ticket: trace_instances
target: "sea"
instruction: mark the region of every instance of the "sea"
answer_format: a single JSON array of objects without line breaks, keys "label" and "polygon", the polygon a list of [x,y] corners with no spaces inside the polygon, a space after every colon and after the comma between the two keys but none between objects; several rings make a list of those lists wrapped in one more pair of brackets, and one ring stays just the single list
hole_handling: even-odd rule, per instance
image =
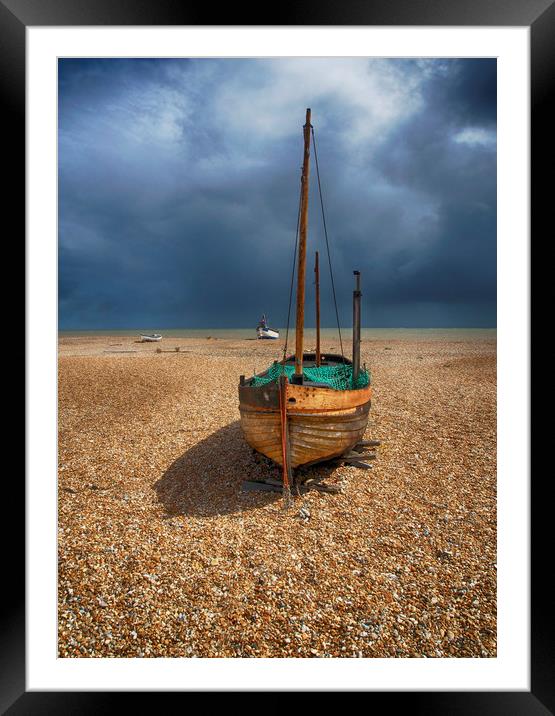
[{"label": "sea", "polygon": [[[210,337],[215,339],[236,340],[256,339],[256,332],[254,328],[205,328],[201,329],[179,328],[164,329],[159,327],[150,327],[139,330],[132,329],[59,330],[59,337],[130,336],[137,336],[142,333],[146,334],[159,333],[165,338],[205,338]],[[442,340],[496,340],[496,328],[361,328],[361,338],[368,340]],[[321,328],[321,340],[333,340],[338,338],[338,328]],[[316,332],[314,328],[304,328],[305,340],[315,340]],[[352,328],[341,328],[341,337],[345,340],[352,340]],[[280,332],[280,340],[285,338],[287,329],[272,327]],[[289,339],[294,341],[295,327],[289,329]]]}]

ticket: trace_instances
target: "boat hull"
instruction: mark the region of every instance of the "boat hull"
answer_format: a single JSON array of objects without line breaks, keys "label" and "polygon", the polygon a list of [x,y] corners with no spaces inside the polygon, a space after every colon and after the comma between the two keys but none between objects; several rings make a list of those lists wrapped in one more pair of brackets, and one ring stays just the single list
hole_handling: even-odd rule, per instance
[{"label": "boat hull", "polygon": [[[288,384],[286,388],[287,417],[290,463],[292,468],[324,461],[342,455],[362,440],[367,427],[371,398],[370,386],[359,390],[337,391],[327,388]],[[275,383],[257,387],[239,386],[241,426],[247,443],[253,448],[278,464],[283,465],[281,426],[278,388]]]},{"label": "boat hull", "polygon": [[257,335],[258,339],[279,339],[279,332],[271,329],[267,329],[257,328]]}]

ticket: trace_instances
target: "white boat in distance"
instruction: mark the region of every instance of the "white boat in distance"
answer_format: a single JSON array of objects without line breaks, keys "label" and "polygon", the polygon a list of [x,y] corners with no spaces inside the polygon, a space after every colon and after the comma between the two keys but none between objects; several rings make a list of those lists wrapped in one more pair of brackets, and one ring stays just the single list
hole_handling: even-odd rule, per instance
[{"label": "white boat in distance", "polygon": [[161,340],[162,339],[162,335],[158,334],[140,334],[141,341],[144,342],[156,342]]},{"label": "white boat in distance", "polygon": [[279,339],[279,332],[273,329],[269,328],[265,315],[263,315],[257,327],[257,335],[258,339]]}]

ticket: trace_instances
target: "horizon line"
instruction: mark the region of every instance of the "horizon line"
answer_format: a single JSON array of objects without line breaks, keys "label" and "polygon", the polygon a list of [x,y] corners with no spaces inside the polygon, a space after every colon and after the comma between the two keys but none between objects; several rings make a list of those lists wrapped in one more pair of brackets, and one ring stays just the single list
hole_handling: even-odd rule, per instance
[{"label": "horizon line", "polygon": [[[492,326],[361,326],[361,329],[374,330],[492,330],[497,329],[497,326]],[[256,326],[247,326],[219,327],[211,326],[196,327],[176,326],[166,326],[162,327],[158,326],[155,330],[256,330]],[[83,331],[107,331],[122,330],[143,332],[152,328],[146,329],[134,326],[129,327],[119,326],[117,327],[110,327],[92,328],[86,327],[58,328],[58,333],[64,332]],[[321,326],[319,330],[337,330],[337,326]],[[348,331],[352,330],[352,326],[343,326],[339,329]],[[315,330],[317,326],[305,326],[304,328],[310,330]],[[277,330],[287,330],[288,327],[276,326]],[[289,330],[295,330],[293,325]]]}]

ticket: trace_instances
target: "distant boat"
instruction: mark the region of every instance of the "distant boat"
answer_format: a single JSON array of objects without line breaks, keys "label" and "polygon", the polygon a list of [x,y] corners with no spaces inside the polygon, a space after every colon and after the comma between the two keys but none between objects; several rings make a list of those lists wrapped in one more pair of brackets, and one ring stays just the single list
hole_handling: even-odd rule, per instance
[{"label": "distant boat", "polygon": [[279,332],[269,327],[265,315],[263,315],[257,327],[257,335],[258,339],[279,339]]},{"label": "distant boat", "polygon": [[304,161],[301,187],[298,261],[296,344],[295,354],[287,356],[285,346],[283,359],[272,364],[268,369],[249,378],[240,375],[239,402],[241,425],[247,444],[283,467],[283,491],[289,491],[292,480],[292,470],[300,466],[309,465],[347,454],[362,440],[367,426],[371,401],[370,374],[360,363],[360,343],[361,309],[360,271],[355,271],[355,289],[353,293],[353,357],[351,361],[344,354],[322,354],[320,348],[319,283],[319,265],[316,259],[316,351],[305,353],[303,349],[307,226],[308,222],[308,194],[311,123],[311,112],[307,110],[304,132]]},{"label": "distant boat", "polygon": [[140,334],[141,341],[144,342],[157,342],[161,340],[162,339],[162,335],[158,334]]}]

